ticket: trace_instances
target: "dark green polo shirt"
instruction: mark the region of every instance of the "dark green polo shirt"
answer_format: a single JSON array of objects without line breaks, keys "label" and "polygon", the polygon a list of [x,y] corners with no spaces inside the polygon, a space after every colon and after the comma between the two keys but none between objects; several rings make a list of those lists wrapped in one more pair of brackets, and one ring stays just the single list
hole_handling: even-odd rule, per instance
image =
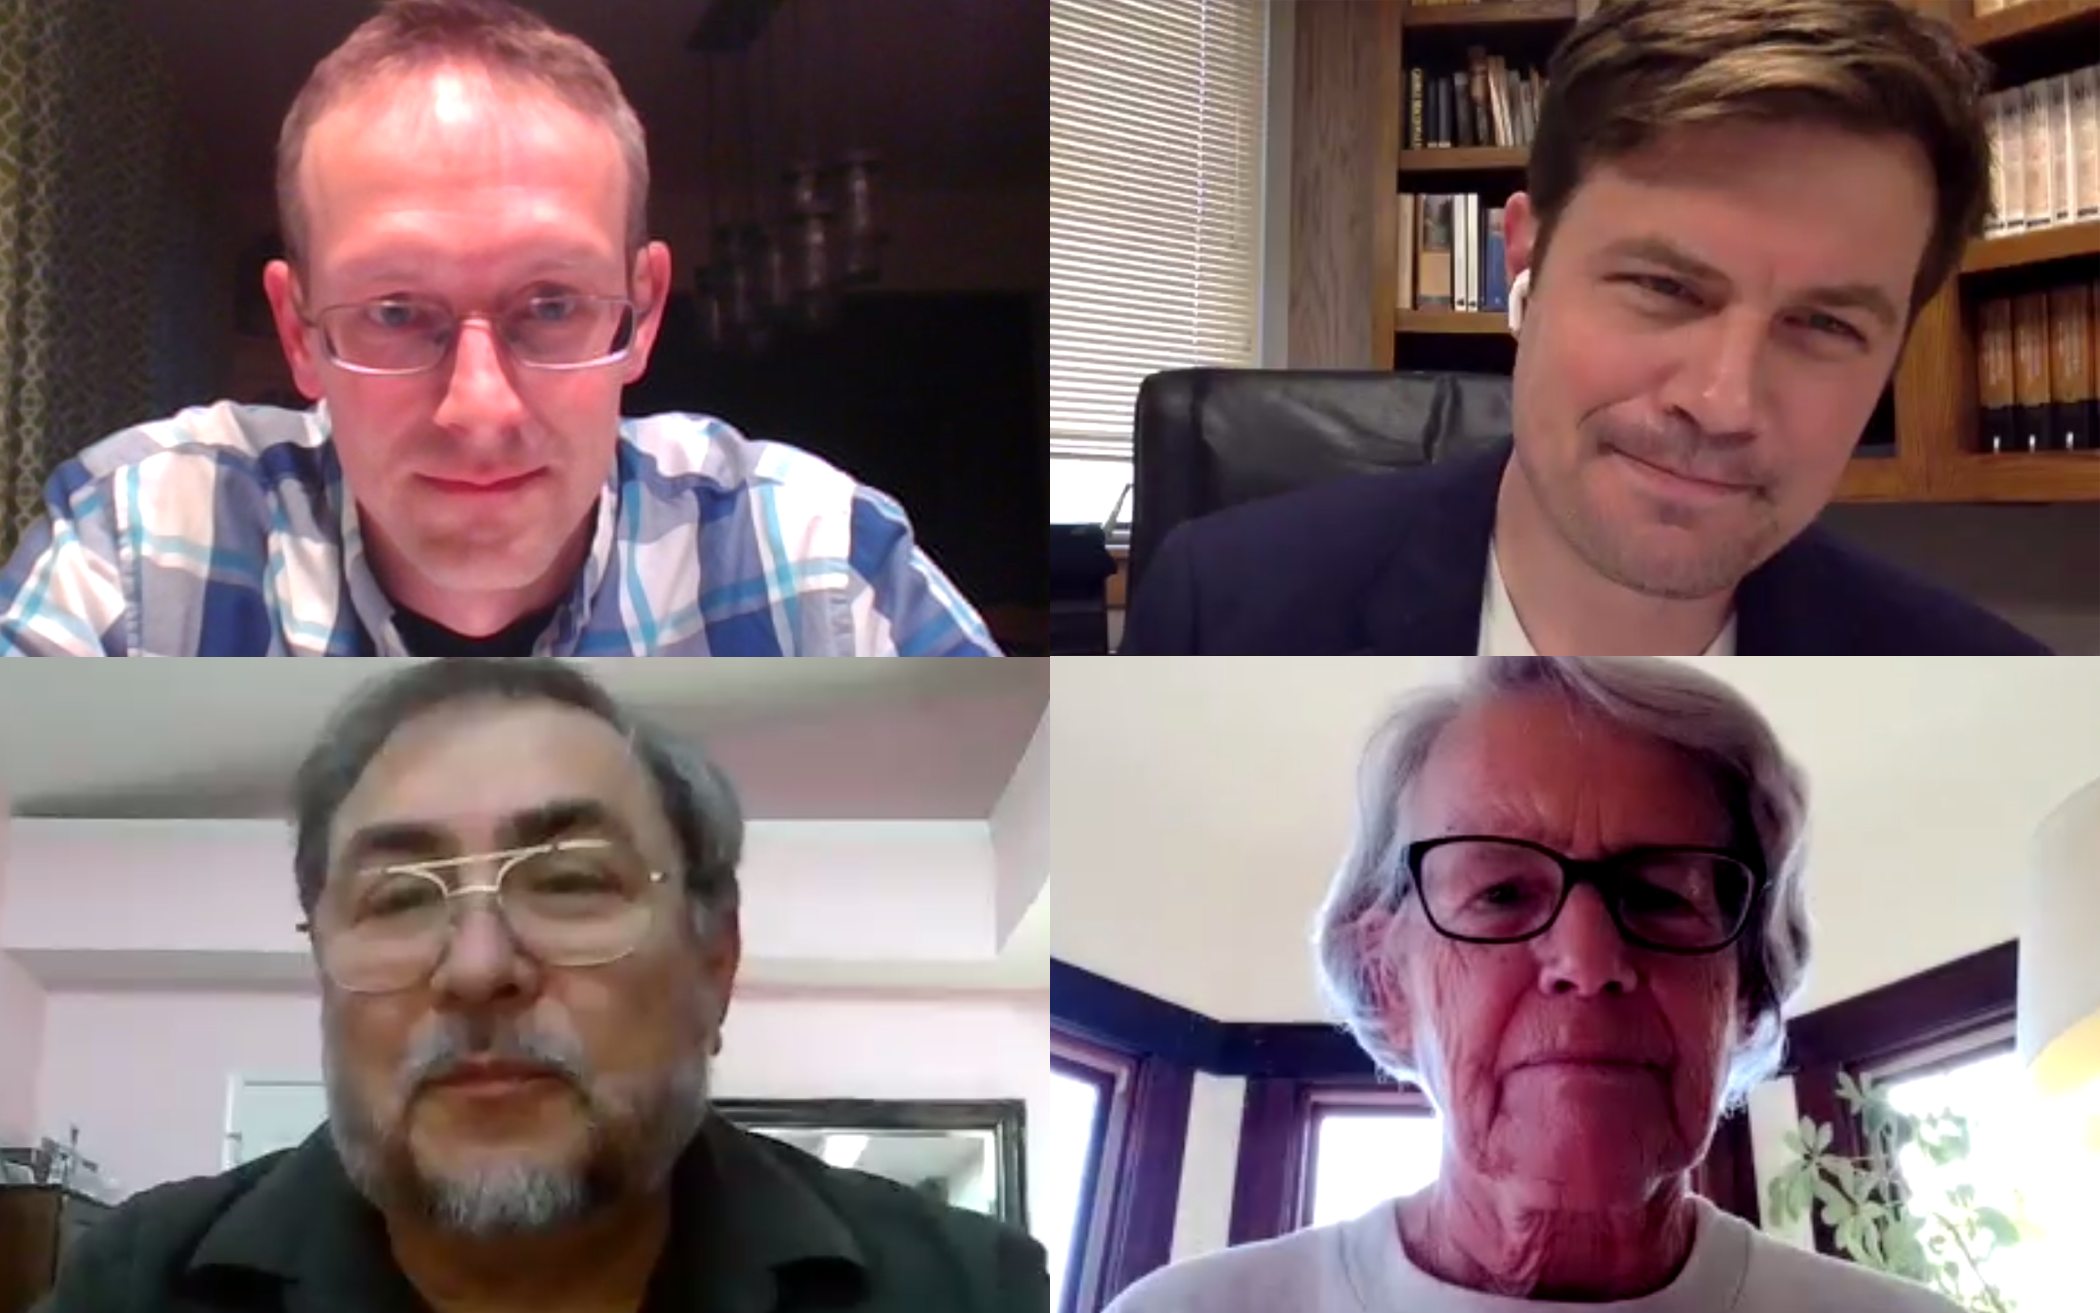
[{"label": "dark green polo shirt", "polygon": [[[1048,1313],[1048,1284],[1043,1251],[1034,1241],[986,1218],[935,1203],[888,1181],[827,1166],[809,1155],[711,1118],[674,1170],[671,1230],[641,1313]],[[394,1263],[379,1214],[352,1187],[324,1129],[301,1146],[220,1175],[158,1187],[130,1200],[89,1234],[67,1262],[55,1293],[37,1313],[425,1313],[426,1306]]]}]

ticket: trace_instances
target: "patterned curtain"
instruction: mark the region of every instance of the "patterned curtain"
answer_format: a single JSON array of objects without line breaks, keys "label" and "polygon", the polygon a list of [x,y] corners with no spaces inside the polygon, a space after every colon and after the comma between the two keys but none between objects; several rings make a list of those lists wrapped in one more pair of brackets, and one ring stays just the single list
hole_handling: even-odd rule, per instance
[{"label": "patterned curtain", "polygon": [[117,429],[207,398],[217,382],[229,306],[193,153],[157,51],[134,24],[122,0],[0,0],[0,557],[40,512],[42,485],[58,462]]}]

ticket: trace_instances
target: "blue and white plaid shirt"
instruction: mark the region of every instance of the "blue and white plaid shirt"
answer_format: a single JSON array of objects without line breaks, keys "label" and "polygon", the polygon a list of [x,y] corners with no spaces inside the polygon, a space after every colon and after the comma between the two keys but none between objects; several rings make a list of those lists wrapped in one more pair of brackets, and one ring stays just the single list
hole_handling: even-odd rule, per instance
[{"label": "blue and white plaid shirt", "polygon": [[[355,503],[345,492],[325,404],[307,412],[219,403],[118,432],[61,466],[45,488],[48,517],[27,534],[0,576],[0,655],[365,656],[407,653],[363,547]],[[535,650],[545,655],[998,655],[981,617],[915,544],[906,515],[895,502],[811,454],[784,445],[752,441],[712,417],[667,414],[622,420],[615,464],[598,505],[593,543],[584,569]]]}]

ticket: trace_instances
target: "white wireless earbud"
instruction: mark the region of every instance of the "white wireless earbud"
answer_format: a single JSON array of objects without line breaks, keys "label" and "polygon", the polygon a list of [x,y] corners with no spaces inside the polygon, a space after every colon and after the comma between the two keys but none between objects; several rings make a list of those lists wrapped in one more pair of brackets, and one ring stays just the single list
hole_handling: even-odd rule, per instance
[{"label": "white wireless earbud", "polygon": [[1522,321],[1525,303],[1531,280],[1531,273],[1528,269],[1520,272],[1513,281],[1508,293],[1508,321],[1511,332],[1515,334],[1520,330]]}]

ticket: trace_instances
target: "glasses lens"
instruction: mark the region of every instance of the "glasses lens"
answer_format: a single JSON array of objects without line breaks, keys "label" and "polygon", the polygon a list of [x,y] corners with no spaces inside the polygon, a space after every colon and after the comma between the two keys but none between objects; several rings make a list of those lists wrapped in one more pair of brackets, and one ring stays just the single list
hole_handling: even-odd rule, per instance
[{"label": "glasses lens", "polygon": [[1624,867],[1617,893],[1620,917],[1630,935],[1657,946],[1690,950],[1715,948],[1729,941],[1741,928],[1749,910],[1754,883],[1750,870],[1739,861],[1711,854],[1690,852],[1659,852],[1646,855]]},{"label": "glasses lens", "polygon": [[406,871],[378,871],[357,876],[337,886],[323,911],[322,962],[331,977],[346,990],[376,991],[403,988],[430,972],[445,944],[449,921],[444,885],[432,876]]},{"label": "glasses lens", "polygon": [[595,362],[623,352],[631,335],[632,307],[624,302],[577,296],[542,296],[531,298],[508,313],[504,320],[504,338],[520,359],[533,364],[556,366]]},{"label": "glasses lens", "polygon": [[411,371],[429,368],[441,358],[455,328],[448,311],[434,303],[410,298],[391,298],[331,308],[320,317],[332,353],[340,362],[368,370]]},{"label": "glasses lens", "polygon": [[1548,855],[1520,845],[1492,840],[1463,840],[1438,846],[1424,854],[1419,875],[1424,904],[1434,925],[1446,934],[1482,940],[1520,939],[1539,931],[1553,916],[1561,898],[1562,874],[1557,864]]},{"label": "glasses lens", "polygon": [[523,947],[536,958],[554,965],[591,965],[623,956],[638,944],[650,921],[651,871],[639,857],[622,845],[594,842],[560,845],[549,851],[523,858],[507,872],[502,883],[501,899],[505,918]]}]

